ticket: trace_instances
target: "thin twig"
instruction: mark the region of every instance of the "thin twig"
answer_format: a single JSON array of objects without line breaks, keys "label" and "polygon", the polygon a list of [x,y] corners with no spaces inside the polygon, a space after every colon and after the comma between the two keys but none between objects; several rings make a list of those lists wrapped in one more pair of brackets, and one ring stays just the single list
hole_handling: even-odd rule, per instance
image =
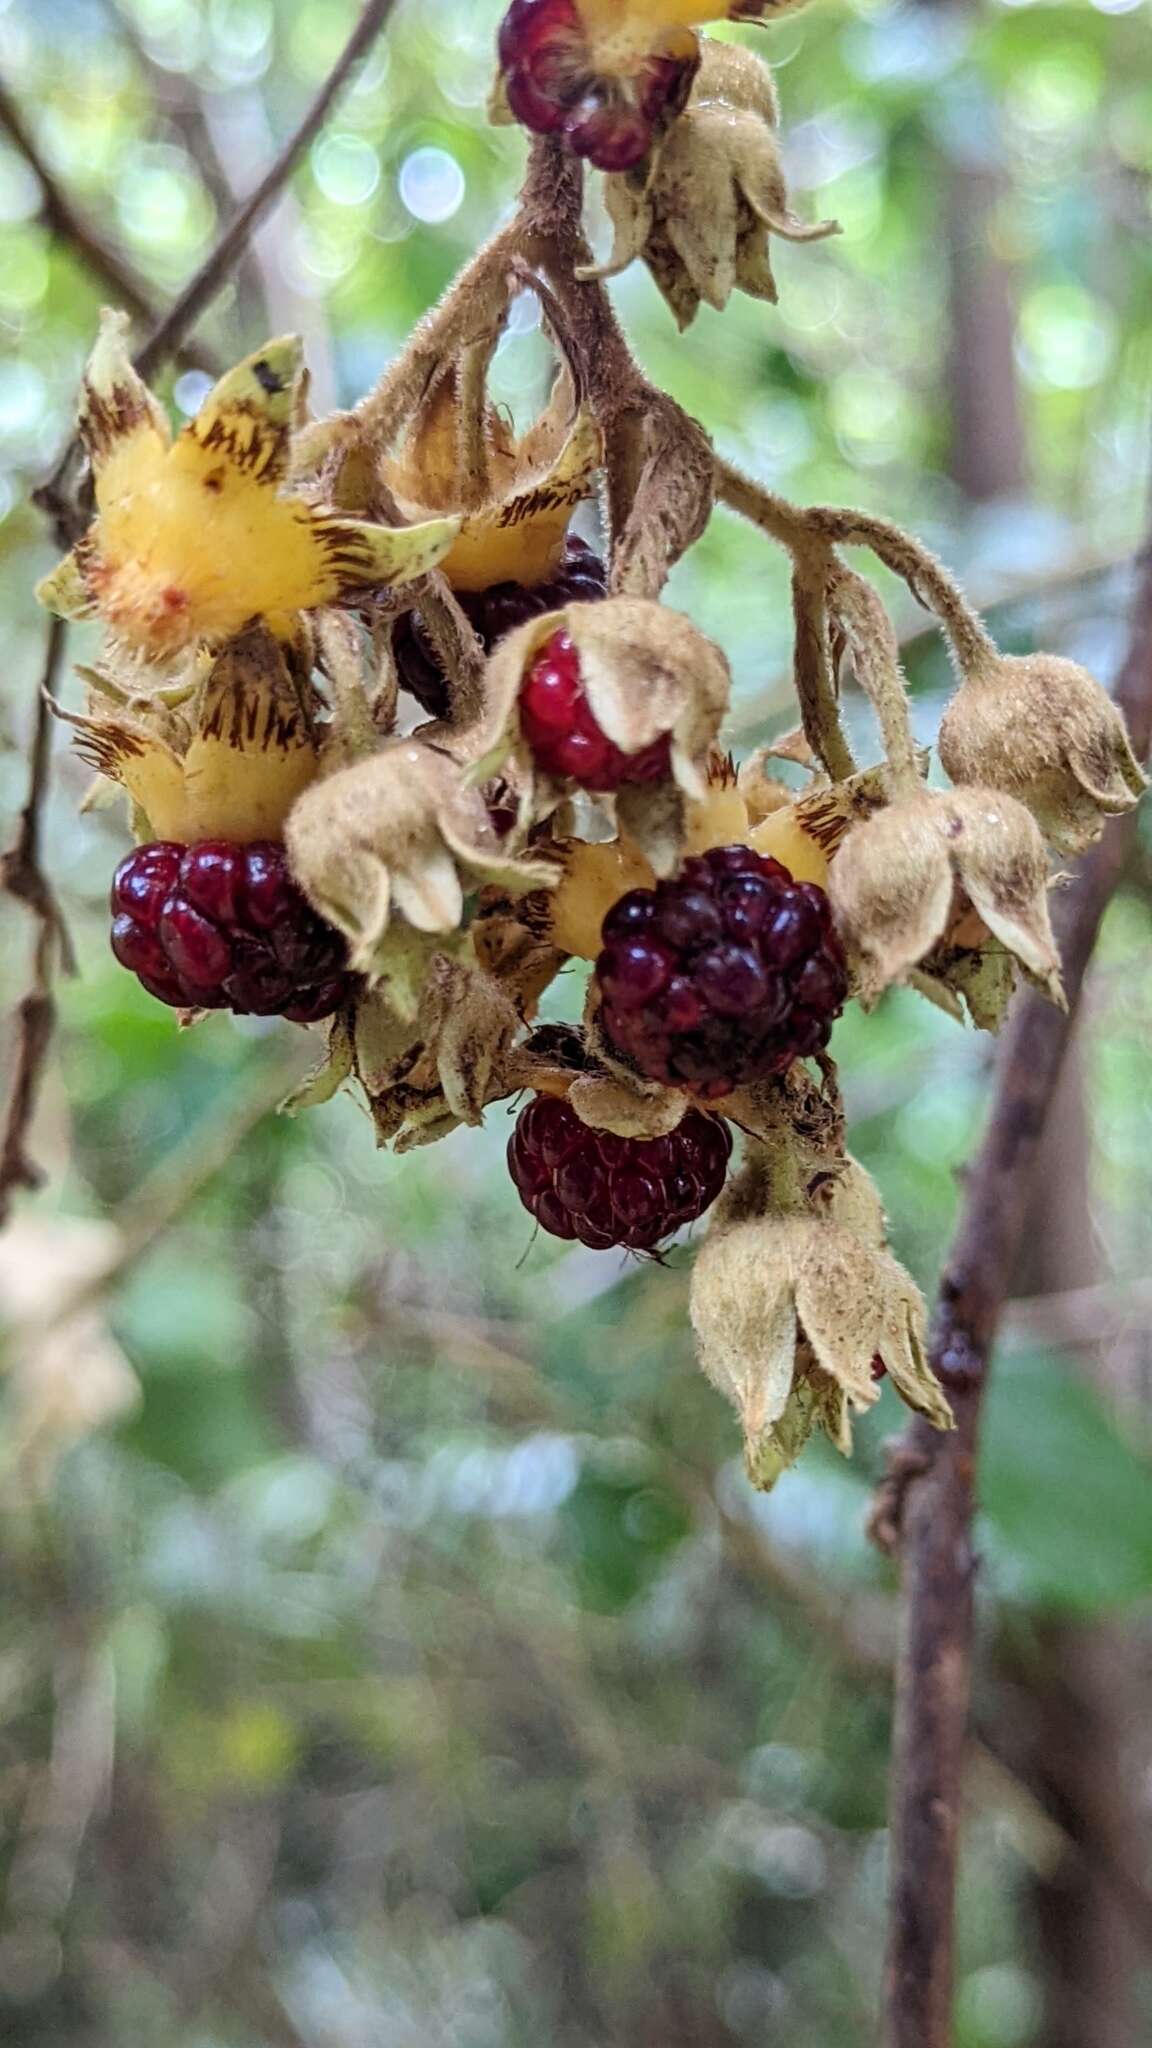
[{"label": "thin twig", "polygon": [[[299,160],[319,132],[355,68],[367,54],[388,20],[397,0],[368,0],[359,22],[309,108],[261,180],[229,222],[206,257],[134,358],[140,375],[146,379],[181,343],[183,336],[228,280],[229,272],[252,231],[277,198]],[[64,486],[77,452],[75,438],[69,444],[48,481],[33,494],[34,501],[52,517],[62,535],[74,540],[85,522],[67,502]]]},{"label": "thin twig", "polygon": [[[948,2048],[952,2038],[953,1927],[960,1806],[968,1714],[975,1560],[972,1537],[975,1461],[989,1356],[1026,1227],[1037,1150],[1101,919],[1122,874],[1134,826],[1131,819],[1111,825],[1096,848],[1082,860],[1056,914],[1069,1010],[1063,1014],[1030,991],[1018,1002],[1003,1040],[985,1138],[966,1180],[964,1201],[941,1285],[931,1344],[931,1360],[952,1401],[958,1427],[945,1437],[916,1421],[895,1449],[873,1521],[878,1539],[900,1549],[907,1603],[899,1668],[891,1816],[892,1876],[884,2038],[887,2048]],[[1152,549],[1150,543],[1141,559],[1128,650],[1116,694],[1141,758],[1152,740]]]},{"label": "thin twig", "polygon": [[67,637],[66,622],[54,618],[49,624],[30,741],[28,791],[12,847],[0,858],[0,888],[26,905],[36,923],[30,984],[16,1011],[16,1047],[12,1080],[0,1144],[0,1227],[7,1220],[12,1194],[18,1189],[35,1189],[43,1175],[28,1153],[28,1138],[55,1027],[54,970],[57,957],[67,973],[74,973],[74,958],[68,932],[41,862],[41,826],[50,773],[52,719],[49,704],[63,659]]},{"label": "thin twig", "polygon": [[[82,216],[56,178],[10,90],[0,80],[0,127],[32,170],[40,186],[42,218],[58,240],[69,246],[92,275],[102,283],[134,317],[151,325],[159,318],[157,305],[144,279],[124,255],[109,245],[90,221]],[[181,346],[180,359],[189,367],[216,374],[217,368],[211,353],[196,342]]]}]

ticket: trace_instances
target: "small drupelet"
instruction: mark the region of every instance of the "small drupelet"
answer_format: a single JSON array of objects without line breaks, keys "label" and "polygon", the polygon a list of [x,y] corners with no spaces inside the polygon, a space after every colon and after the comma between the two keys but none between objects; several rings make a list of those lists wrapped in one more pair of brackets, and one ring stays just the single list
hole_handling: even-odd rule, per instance
[{"label": "small drupelet", "polygon": [[570,636],[562,630],[547,640],[527,669],[520,689],[519,712],[521,731],[539,769],[559,779],[570,779],[592,793],[608,793],[623,785],[663,780],[671,771],[670,743],[666,734],[636,753],[627,753],[615,745],[597,724],[583,686],[578,652]]},{"label": "small drupelet", "polygon": [[678,878],[627,893],[609,911],[602,928],[603,947],[596,964],[600,1024],[609,1048],[645,1076],[715,1101],[745,1082],[783,1072],[795,1059],[822,1051],[847,995],[847,973],[827,894],[814,883],[795,882],[786,867],[744,845],[731,845],[686,860]]},{"label": "small drupelet", "polygon": [[571,149],[601,171],[618,173],[634,169],[650,152],[657,123],[667,108],[675,112],[684,104],[695,72],[696,40],[689,43],[690,56],[654,50],[624,74],[597,73],[575,0],[513,0],[499,31],[498,53],[509,107],[515,119],[535,134],[561,136]]},{"label": "small drupelet", "polygon": [[242,845],[212,839],[188,847],[168,840],[140,845],[118,865],[111,888],[112,950],[122,965],[134,972],[146,991],[170,1007],[231,1010],[237,1014],[279,1015],[304,1025],[334,1012],[353,989],[342,938],[313,911],[291,879],[283,846],[272,841]]},{"label": "small drupelet", "polygon": [[510,1173],[524,1205],[545,1230],[562,1239],[577,1239],[593,1249],[624,1248],[648,1252],[679,1228],[702,1215],[723,1188],[732,1148],[729,1126],[712,1116],[690,1108],[677,1128],[667,1136],[651,1139],[627,1138],[587,1126],[563,1098],[538,1094],[520,1113],[507,1152]]},{"label": "small drupelet", "polygon": [[[584,540],[569,535],[562,560],[551,578],[532,586],[506,581],[477,592],[458,591],[453,594],[488,653],[505,634],[530,619],[577,602],[594,602],[606,596],[606,574],[603,563]],[[393,648],[400,684],[412,694],[431,718],[445,718],[450,708],[448,683],[425,628],[419,609],[401,615],[395,624]]]}]

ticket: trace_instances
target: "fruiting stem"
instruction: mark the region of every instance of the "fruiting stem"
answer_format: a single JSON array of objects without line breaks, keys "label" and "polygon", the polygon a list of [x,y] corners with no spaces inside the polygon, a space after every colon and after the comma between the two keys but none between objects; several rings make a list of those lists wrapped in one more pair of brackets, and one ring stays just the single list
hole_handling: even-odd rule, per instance
[{"label": "fruiting stem", "polygon": [[472,510],[483,504],[490,493],[487,378],[499,331],[495,328],[487,337],[472,344],[462,354],[457,365],[457,466],[460,503],[465,510]]},{"label": "fruiting stem", "polygon": [[792,596],[795,627],[794,652],[794,677],[806,738],[833,781],[843,781],[855,773],[855,763],[844,734],[838,707],[835,677],[831,655],[827,603],[828,561],[798,552],[794,558]]},{"label": "fruiting stem", "polygon": [[873,704],[881,728],[893,797],[911,796],[919,790],[921,779],[895,632],[885,606],[874,588],[856,573],[838,566],[828,591],[833,610],[840,619],[850,639],[856,677]]},{"label": "fruiting stem", "polygon": [[928,549],[890,521],[851,510],[832,507],[812,507],[806,515],[812,531],[838,543],[867,545],[889,569],[901,577],[917,601],[936,613],[950,641],[958,670],[963,674],[998,654],[995,644],[954,578]]}]

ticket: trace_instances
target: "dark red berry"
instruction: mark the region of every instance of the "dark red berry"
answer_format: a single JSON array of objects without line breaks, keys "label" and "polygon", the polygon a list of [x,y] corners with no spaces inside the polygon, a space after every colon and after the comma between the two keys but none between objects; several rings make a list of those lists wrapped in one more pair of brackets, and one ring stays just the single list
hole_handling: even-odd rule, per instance
[{"label": "dark red berry", "polygon": [[651,1140],[630,1139],[592,1129],[583,1123],[564,1099],[538,1094],[521,1112],[507,1150],[509,1170],[525,1207],[551,1234],[600,1249],[616,1246],[648,1251],[677,1229],[701,1215],[723,1188],[732,1146],[728,1125],[693,1108],[671,1135]]},{"label": "dark red berry", "polygon": [[204,841],[188,848],[169,841],[140,846],[117,866],[111,891],[113,953],[155,998],[173,1007],[228,1008],[239,1014],[283,1015],[303,1024],[327,1016],[346,1000],[351,988],[342,939],[314,912],[292,882],[283,847],[270,841],[241,846],[225,841]]},{"label": "dark red berry", "polygon": [[688,1088],[704,1099],[718,1099],[743,1082],[783,1071],[794,1059],[822,1051],[848,992],[845,965],[825,892],[813,883],[796,883],[782,865],[743,846],[729,846],[686,861],[678,878],[626,894],[605,917],[596,974],[601,996],[600,1020],[607,1042],[647,1077]]},{"label": "dark red berry", "polygon": [[521,730],[539,768],[555,777],[574,781],[590,791],[607,792],[628,784],[660,780],[670,772],[670,743],[666,734],[637,753],[625,753],[604,734],[594,716],[583,687],[578,651],[567,631],[554,633],[536,655],[521,684],[519,709]]},{"label": "dark red berry", "polygon": [[694,45],[686,43],[684,56],[655,50],[625,73],[598,74],[575,0],[513,0],[499,31],[498,53],[509,106],[516,120],[535,133],[562,135],[572,149],[602,171],[619,172],[631,169],[648,156],[657,123],[684,105],[695,69]]},{"label": "dark red berry", "polygon": [[[606,578],[603,564],[583,540],[569,535],[560,566],[553,577],[531,587],[507,581],[480,592],[458,592],[455,597],[488,652],[508,632],[528,619],[573,603],[598,601],[606,595]],[[449,708],[448,685],[417,610],[401,616],[394,629],[393,646],[400,682],[433,718],[445,717]]]}]

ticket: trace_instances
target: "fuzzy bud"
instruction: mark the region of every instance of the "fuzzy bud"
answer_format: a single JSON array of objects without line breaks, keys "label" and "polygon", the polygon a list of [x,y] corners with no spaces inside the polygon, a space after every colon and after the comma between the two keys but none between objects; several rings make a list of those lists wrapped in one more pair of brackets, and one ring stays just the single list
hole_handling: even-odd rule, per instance
[{"label": "fuzzy bud", "polygon": [[894,803],[850,831],[830,867],[829,892],[847,950],[857,969],[859,992],[865,1002],[873,1002],[887,985],[905,980],[953,927],[959,902],[972,906],[988,930],[1054,1002],[1063,1003],[1059,961],[1048,911],[1049,862],[1038,827],[1025,807],[997,790],[966,788],[945,793],[927,790]]},{"label": "fuzzy bud", "polygon": [[1000,657],[970,673],[945,712],[939,735],[939,756],[950,778],[958,784],[978,783],[1011,793],[1030,809],[1050,843],[1063,852],[1078,852],[1097,839],[1107,819],[1133,809],[1147,783],[1132,750],[1122,715],[1090,673],[1070,660],[1046,654]]}]

